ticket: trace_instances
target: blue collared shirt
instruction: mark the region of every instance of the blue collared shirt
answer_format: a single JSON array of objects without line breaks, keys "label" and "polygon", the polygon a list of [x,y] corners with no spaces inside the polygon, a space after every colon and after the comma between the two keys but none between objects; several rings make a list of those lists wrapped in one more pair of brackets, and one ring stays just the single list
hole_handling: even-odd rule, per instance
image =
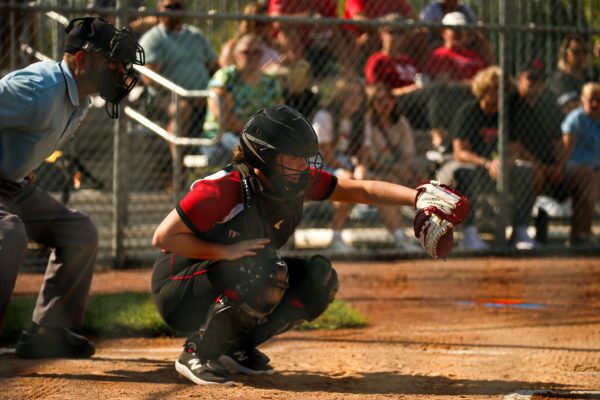
[{"label": "blue collared shirt", "polygon": [[65,61],[60,62],[42,61],[8,74],[0,80],[0,178],[19,182],[30,172],[34,170],[67,139],[71,136],[88,110],[89,99],[80,99],[74,78]]}]

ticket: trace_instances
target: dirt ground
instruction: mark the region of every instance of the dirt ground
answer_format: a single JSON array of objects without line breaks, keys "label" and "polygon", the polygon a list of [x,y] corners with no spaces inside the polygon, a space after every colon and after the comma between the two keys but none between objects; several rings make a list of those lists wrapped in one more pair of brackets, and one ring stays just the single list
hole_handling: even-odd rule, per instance
[{"label": "dirt ground", "polygon": [[[237,376],[234,388],[193,385],[176,374],[173,363],[180,351],[182,338],[97,340],[97,354],[90,360],[53,360],[37,361],[19,360],[9,352],[0,356],[0,399],[317,399],[324,400],[432,398],[461,399],[493,398],[497,399],[600,398],[600,258],[509,259],[489,258],[485,259],[453,259],[446,261],[405,261],[390,263],[334,263],[341,279],[339,297],[368,316],[371,325],[366,329],[311,332],[290,332],[274,339],[261,348],[271,357],[276,374],[265,377]],[[98,273],[94,279],[93,292],[128,290],[148,290],[149,270]],[[27,293],[38,289],[41,275],[20,275],[16,293]]]}]

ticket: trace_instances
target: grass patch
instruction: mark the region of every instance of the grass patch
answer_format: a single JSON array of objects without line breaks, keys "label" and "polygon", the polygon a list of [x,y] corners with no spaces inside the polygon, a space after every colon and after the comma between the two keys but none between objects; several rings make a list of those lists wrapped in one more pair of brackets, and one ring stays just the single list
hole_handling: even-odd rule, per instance
[{"label": "grass patch", "polygon": [[[103,294],[90,296],[87,308],[84,325],[78,331],[97,337],[107,338],[128,337],[185,336],[184,332],[178,332],[169,327],[158,314],[149,293],[138,293],[125,292],[116,294]],[[305,330],[356,328],[367,326],[367,319],[343,301],[336,300],[330,306],[325,313],[313,321],[302,324],[296,329]],[[29,326],[36,299],[35,297],[18,297],[12,299],[7,313],[3,331],[0,340],[4,342],[15,342],[21,331]]]}]

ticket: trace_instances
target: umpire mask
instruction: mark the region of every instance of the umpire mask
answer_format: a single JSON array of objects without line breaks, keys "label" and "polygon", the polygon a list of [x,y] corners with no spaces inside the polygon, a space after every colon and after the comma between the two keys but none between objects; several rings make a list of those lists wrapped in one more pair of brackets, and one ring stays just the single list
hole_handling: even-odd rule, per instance
[{"label": "umpire mask", "polygon": [[133,65],[143,65],[145,61],[144,51],[137,42],[131,31],[127,28],[118,31],[107,21],[101,18],[86,17],[72,20],[66,28],[67,38],[65,44],[65,52],[74,53],[78,51],[94,52],[103,56],[105,61],[97,77],[97,89],[100,97],[106,101],[105,109],[110,118],[118,118],[118,105],[131,91],[139,79],[133,69]]}]

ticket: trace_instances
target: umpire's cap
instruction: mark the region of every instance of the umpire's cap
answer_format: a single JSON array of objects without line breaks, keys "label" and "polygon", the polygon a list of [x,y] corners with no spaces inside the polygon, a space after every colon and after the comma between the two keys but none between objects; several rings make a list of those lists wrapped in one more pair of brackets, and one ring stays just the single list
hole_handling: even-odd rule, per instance
[{"label": "umpire's cap", "polygon": [[73,54],[80,50],[99,53],[109,57],[121,60],[128,69],[132,64],[143,65],[145,62],[144,52],[137,42],[129,29],[125,28],[119,31],[111,23],[100,17],[84,17],[71,20],[65,30],[67,34],[64,47],[64,52]]},{"label": "umpire's cap", "polygon": [[243,129],[240,142],[246,162],[253,167],[260,168],[271,162],[278,153],[299,157],[310,158],[316,156],[319,150],[319,146],[317,136],[313,128],[303,115],[296,110],[286,105],[278,105],[259,110],[253,115]]},{"label": "umpire's cap", "polygon": [[68,53],[75,53],[80,50],[102,52],[111,52],[111,41],[117,32],[114,26],[104,19],[97,17],[85,17],[71,20],[65,30],[67,34],[65,42],[64,51]]}]

